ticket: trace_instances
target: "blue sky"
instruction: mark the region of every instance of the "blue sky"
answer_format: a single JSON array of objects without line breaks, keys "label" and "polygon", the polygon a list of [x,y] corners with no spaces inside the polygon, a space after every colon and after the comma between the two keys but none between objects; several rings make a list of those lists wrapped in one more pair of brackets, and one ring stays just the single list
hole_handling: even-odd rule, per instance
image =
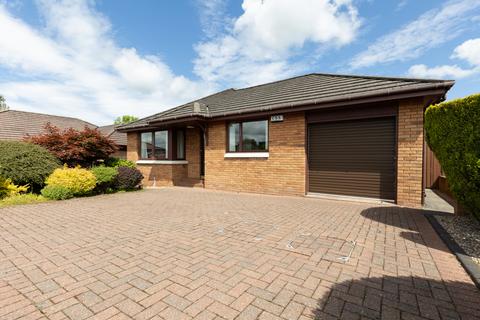
[{"label": "blue sky", "polygon": [[107,124],[121,114],[145,116],[229,87],[244,87],[313,72],[318,72],[454,79],[458,82],[448,95],[449,99],[480,92],[480,0],[421,1],[407,0],[391,1],[369,0],[188,0],[181,1],[137,0],[57,0],[0,0],[0,94],[5,95],[10,108],[79,117],[98,124]]}]

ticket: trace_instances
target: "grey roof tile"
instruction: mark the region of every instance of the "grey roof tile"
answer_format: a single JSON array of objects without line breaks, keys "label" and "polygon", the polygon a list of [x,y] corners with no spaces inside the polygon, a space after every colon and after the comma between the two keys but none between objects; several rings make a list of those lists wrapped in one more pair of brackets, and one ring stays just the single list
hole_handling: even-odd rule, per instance
[{"label": "grey roof tile", "polygon": [[[229,89],[162,112],[119,127],[119,130],[140,129],[152,123],[195,116],[201,116],[208,119],[217,117],[242,113],[250,113],[282,107],[306,104],[313,102],[320,103],[355,99],[404,91],[426,90],[442,88],[446,91],[453,85],[454,81],[416,79],[385,77],[359,76],[315,73],[242,89]],[[194,112],[194,102],[199,102],[201,106],[200,114]]]},{"label": "grey roof tile", "polygon": [[106,125],[108,126],[104,126],[98,127],[98,130],[103,134],[111,139],[118,145],[127,145],[127,135],[126,133],[122,133],[116,130],[116,129],[118,125]]}]

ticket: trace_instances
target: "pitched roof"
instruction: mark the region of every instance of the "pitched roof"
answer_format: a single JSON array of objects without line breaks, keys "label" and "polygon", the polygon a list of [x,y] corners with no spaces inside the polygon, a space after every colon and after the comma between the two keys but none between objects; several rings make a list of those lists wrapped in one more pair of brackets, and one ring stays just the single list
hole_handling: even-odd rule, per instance
[{"label": "pitched roof", "polygon": [[108,126],[104,126],[98,127],[98,130],[103,134],[111,139],[118,145],[127,145],[127,135],[126,133],[122,133],[116,130],[117,125],[106,125]]},{"label": "pitched roof", "polygon": [[192,117],[201,117],[206,119],[224,116],[265,111],[311,104],[318,104],[396,94],[411,92],[420,92],[428,90],[442,90],[447,91],[455,82],[448,80],[435,80],[383,77],[344,75],[314,73],[288,79],[242,89],[229,89],[133,122],[117,128],[123,130],[135,129],[145,127],[152,123]]},{"label": "pitched roof", "polygon": [[14,110],[7,110],[3,111],[0,111],[0,140],[22,140],[27,135],[37,135],[43,132],[45,124],[49,123],[62,129],[73,128],[77,130],[82,130],[86,126],[90,128],[97,128],[97,126],[88,122],[76,118],[59,116],[29,112]]}]

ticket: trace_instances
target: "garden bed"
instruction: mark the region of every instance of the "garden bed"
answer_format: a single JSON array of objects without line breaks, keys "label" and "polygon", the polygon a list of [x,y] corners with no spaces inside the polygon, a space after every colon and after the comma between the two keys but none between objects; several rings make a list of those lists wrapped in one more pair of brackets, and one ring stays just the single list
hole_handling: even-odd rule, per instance
[{"label": "garden bed", "polygon": [[435,218],[459,246],[464,250],[467,255],[471,256],[475,263],[480,265],[480,222],[471,216],[443,215],[437,215]]},{"label": "garden bed", "polygon": [[428,214],[427,217],[436,231],[448,247],[457,257],[466,270],[470,275],[478,287],[480,288],[480,222],[471,216],[461,216],[450,214]]}]

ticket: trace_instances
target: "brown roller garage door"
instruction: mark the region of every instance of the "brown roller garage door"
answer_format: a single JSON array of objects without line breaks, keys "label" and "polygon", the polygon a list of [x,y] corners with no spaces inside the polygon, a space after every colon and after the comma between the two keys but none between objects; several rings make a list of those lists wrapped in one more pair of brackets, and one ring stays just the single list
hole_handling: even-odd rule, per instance
[{"label": "brown roller garage door", "polygon": [[309,193],[324,193],[395,200],[395,156],[396,152],[395,145],[395,117],[356,120],[310,124],[308,131]]}]

